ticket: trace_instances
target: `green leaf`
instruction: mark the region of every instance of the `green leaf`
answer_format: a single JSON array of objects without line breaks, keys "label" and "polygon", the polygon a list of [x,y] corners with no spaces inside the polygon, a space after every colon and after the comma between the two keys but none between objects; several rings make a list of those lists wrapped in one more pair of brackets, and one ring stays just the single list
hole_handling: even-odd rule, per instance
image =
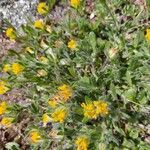
[{"label": "green leaf", "polygon": [[135,100],[136,92],[137,91],[133,88],[132,88],[128,90],[127,89],[124,93],[124,97],[125,95],[126,99],[133,101]]},{"label": "green leaf", "polygon": [[48,1],[49,9],[50,10],[53,8],[56,2],[56,0],[46,0]]},{"label": "green leaf", "polygon": [[96,36],[94,32],[90,32],[89,35],[89,41],[91,45],[94,52],[96,51],[96,44],[97,46],[96,40]]},{"label": "green leaf", "polygon": [[85,103],[88,104],[92,102],[90,98],[87,96],[85,96]]},{"label": "green leaf", "polygon": [[17,55],[19,58],[20,56],[15,50],[11,49],[8,50],[9,54],[9,55],[13,56]]},{"label": "green leaf", "polygon": [[114,99],[115,101],[117,99],[117,95],[115,86],[112,82],[110,85],[110,92],[112,96]]},{"label": "green leaf", "polygon": [[82,121],[84,123],[88,122],[89,119],[86,117],[84,117]]},{"label": "green leaf", "polygon": [[79,107],[74,110],[76,114],[77,113],[78,115],[82,115],[83,113],[83,109],[80,107]]},{"label": "green leaf", "polygon": [[99,143],[98,148],[101,150],[106,150],[106,144],[104,143]]},{"label": "green leaf", "polygon": [[127,140],[125,137],[122,145],[125,147],[130,148],[134,148],[135,147],[135,143],[131,140]]},{"label": "green leaf", "polygon": [[106,2],[106,0],[98,0],[101,2],[99,3],[105,4]]},{"label": "green leaf", "polygon": [[36,114],[40,111],[39,110],[38,106],[34,103],[32,103],[31,106],[31,111]]},{"label": "green leaf", "polygon": [[136,129],[132,129],[129,134],[129,136],[135,139],[138,138],[139,134],[139,131]]},{"label": "green leaf", "polygon": [[69,73],[74,77],[76,77],[76,72],[74,67],[73,66],[69,68],[68,69]]},{"label": "green leaf", "polygon": [[130,72],[128,70],[126,73],[126,79],[130,87],[131,85],[132,87],[132,82]]},{"label": "green leaf", "polygon": [[126,136],[124,131],[120,128],[113,122],[113,126],[117,132],[124,136]]},{"label": "green leaf", "polygon": [[5,146],[6,149],[9,150],[20,150],[19,145],[18,143],[14,142],[8,142]]}]

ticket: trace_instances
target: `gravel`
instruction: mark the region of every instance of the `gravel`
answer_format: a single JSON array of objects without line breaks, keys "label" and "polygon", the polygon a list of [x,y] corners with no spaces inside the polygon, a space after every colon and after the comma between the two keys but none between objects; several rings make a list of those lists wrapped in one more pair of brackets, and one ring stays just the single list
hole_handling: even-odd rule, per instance
[{"label": "gravel", "polygon": [[37,11],[36,13],[36,8],[39,1],[37,0],[0,0],[0,22],[2,22],[4,18],[9,20],[12,25],[17,28],[21,26],[23,24],[27,23],[28,18],[32,19],[30,20],[36,20],[34,19],[38,17]]}]

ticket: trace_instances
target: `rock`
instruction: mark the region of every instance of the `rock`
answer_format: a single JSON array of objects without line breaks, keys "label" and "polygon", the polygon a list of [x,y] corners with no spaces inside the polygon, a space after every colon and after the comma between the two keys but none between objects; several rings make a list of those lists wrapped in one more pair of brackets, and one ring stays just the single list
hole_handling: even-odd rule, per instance
[{"label": "rock", "polygon": [[27,19],[29,18],[33,20],[35,20],[35,19],[38,15],[36,9],[38,2],[38,0],[1,0],[0,3],[0,21],[1,23],[4,18],[7,19],[8,19],[13,26],[17,28],[21,26],[23,24],[27,23]]}]

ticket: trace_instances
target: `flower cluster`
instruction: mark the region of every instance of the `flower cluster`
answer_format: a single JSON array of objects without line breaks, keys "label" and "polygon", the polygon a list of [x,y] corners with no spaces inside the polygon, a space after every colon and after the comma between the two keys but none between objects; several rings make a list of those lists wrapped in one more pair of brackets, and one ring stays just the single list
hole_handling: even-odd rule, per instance
[{"label": "flower cluster", "polygon": [[88,149],[89,141],[87,137],[83,136],[79,136],[76,140],[75,143],[77,146],[77,150],[87,150]]},{"label": "flower cluster", "polygon": [[51,117],[50,117],[46,114],[43,115],[43,122],[45,126],[48,122],[50,122],[51,121],[63,123],[66,117],[67,117],[68,111],[66,107],[59,106],[59,104],[67,102],[72,96],[72,90],[70,86],[65,84],[63,85],[58,87],[58,91],[57,92],[48,102],[49,106],[54,109],[54,110],[51,115]]},{"label": "flower cluster", "polygon": [[63,85],[59,87],[58,86],[58,90],[57,93],[48,101],[50,102],[48,102],[50,106],[54,108],[59,102],[63,103],[61,102],[66,102],[72,97],[73,93],[71,87],[65,84]]},{"label": "flower cluster", "polygon": [[60,107],[58,108],[53,112],[51,116],[54,121],[57,122],[63,123],[65,119],[67,116],[67,111],[68,113],[67,109],[62,107],[61,109]]},{"label": "flower cluster", "polygon": [[81,105],[83,108],[84,112],[84,116],[90,119],[96,119],[98,116],[103,115],[107,115],[108,113],[108,104],[106,102],[102,101],[98,100],[100,101],[91,101],[88,103],[87,104],[83,103]]},{"label": "flower cluster", "polygon": [[17,63],[13,63],[12,65],[8,64],[5,64],[3,67],[3,72],[11,72],[15,74],[16,75],[17,75],[21,74],[24,69],[24,68],[21,64]]}]

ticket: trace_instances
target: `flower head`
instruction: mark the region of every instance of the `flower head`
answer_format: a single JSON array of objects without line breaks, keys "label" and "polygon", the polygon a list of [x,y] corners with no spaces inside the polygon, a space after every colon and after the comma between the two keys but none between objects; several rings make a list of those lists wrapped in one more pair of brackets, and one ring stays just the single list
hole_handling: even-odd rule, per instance
[{"label": "flower head", "polygon": [[108,113],[108,104],[106,102],[102,101],[95,101],[93,102],[96,109],[96,115],[107,115]]},{"label": "flower head", "polygon": [[53,108],[56,108],[56,105],[59,103],[53,99],[50,99],[48,102],[49,106]]},{"label": "flower head", "polygon": [[96,113],[95,107],[93,103],[92,102],[87,104],[83,103],[80,105],[83,107],[84,111],[84,116],[90,119],[96,119],[97,116]]},{"label": "flower head", "polygon": [[46,3],[42,2],[38,4],[37,9],[38,13],[41,14],[46,14],[48,11],[48,5],[47,7]]},{"label": "flower head", "polygon": [[89,141],[87,137],[81,136],[82,137],[78,137],[75,142],[75,143],[77,146],[77,150],[87,150],[88,149]]},{"label": "flower head", "polygon": [[9,127],[11,126],[14,119],[14,118],[9,117],[6,117],[2,118],[2,119],[0,123],[0,125],[4,126]]},{"label": "flower head", "polygon": [[5,94],[8,90],[6,82],[2,81],[0,81],[0,94]]},{"label": "flower head", "polygon": [[6,64],[4,65],[2,70],[4,71],[2,72],[7,72],[11,71],[11,65],[10,64]]},{"label": "flower head", "polygon": [[84,112],[84,116],[90,119],[95,119],[101,115],[107,115],[108,113],[108,104],[106,102],[102,101],[92,101],[94,102],[90,101],[92,102],[86,104],[84,103],[81,104],[82,108],[83,106]]},{"label": "flower head", "polygon": [[41,140],[42,139],[38,131],[31,131],[29,136],[30,136],[31,143],[39,143]]},{"label": "flower head", "polygon": [[66,108],[57,108],[52,114],[51,116],[54,121],[54,122],[58,122],[63,123],[67,115],[67,113],[68,113]]},{"label": "flower head", "polygon": [[146,29],[146,31],[145,38],[150,41],[150,29]]},{"label": "flower head", "polygon": [[76,41],[72,39],[72,41],[71,39],[68,43],[68,48],[73,49],[75,49],[77,45],[77,42]]},{"label": "flower head", "polygon": [[8,106],[7,102],[4,101],[0,103],[0,115],[4,114],[6,111],[7,110]]},{"label": "flower head", "polygon": [[6,36],[10,38],[11,39],[16,39],[16,35],[13,28],[7,28],[6,32]]},{"label": "flower head", "polygon": [[25,69],[24,68],[21,64],[17,63],[13,63],[12,66],[12,72],[16,75],[21,74],[19,73],[23,73],[21,72]]},{"label": "flower head", "polygon": [[47,123],[51,121],[51,118],[45,113],[44,115],[43,113],[42,120],[45,127]]},{"label": "flower head", "polygon": [[70,2],[72,7],[77,8],[79,6],[80,2],[80,0],[71,0]]},{"label": "flower head", "polygon": [[65,84],[63,85],[58,87],[58,95],[59,95],[61,100],[65,102],[68,100],[69,100],[69,99],[72,95],[72,89],[70,88],[71,87]]},{"label": "flower head", "polygon": [[38,29],[44,29],[44,24],[42,20],[36,20],[34,23],[34,27]]}]

